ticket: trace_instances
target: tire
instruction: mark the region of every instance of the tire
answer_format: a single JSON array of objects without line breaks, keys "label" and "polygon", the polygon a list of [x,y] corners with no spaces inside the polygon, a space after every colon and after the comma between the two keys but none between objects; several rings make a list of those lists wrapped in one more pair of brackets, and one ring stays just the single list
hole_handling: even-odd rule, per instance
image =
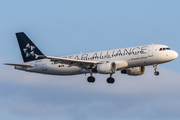
[{"label": "tire", "polygon": [[155,73],[154,71],[154,75],[158,76],[159,74],[159,72],[157,70]]},{"label": "tire", "polygon": [[91,76],[87,78],[87,80],[90,84],[91,83],[95,82],[95,78]]},{"label": "tire", "polygon": [[115,82],[114,78],[110,77],[107,79],[107,83],[112,84]]}]

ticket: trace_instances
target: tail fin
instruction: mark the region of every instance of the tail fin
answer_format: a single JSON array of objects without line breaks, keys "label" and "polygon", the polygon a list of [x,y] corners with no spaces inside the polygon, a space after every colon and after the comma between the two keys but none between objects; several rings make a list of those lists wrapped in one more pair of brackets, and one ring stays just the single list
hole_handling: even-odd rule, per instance
[{"label": "tail fin", "polygon": [[25,62],[36,60],[41,59],[43,58],[38,58],[38,55],[44,55],[34,44],[26,35],[24,32],[19,32],[21,33],[16,33],[16,35],[19,45],[21,52],[24,62]]}]

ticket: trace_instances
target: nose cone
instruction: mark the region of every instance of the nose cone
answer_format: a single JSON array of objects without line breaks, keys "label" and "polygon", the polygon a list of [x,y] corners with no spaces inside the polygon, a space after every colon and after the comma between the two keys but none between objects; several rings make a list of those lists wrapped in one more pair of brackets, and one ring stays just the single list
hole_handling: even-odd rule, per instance
[{"label": "nose cone", "polygon": [[173,60],[177,58],[178,57],[178,53],[175,51],[174,50],[172,54]]}]

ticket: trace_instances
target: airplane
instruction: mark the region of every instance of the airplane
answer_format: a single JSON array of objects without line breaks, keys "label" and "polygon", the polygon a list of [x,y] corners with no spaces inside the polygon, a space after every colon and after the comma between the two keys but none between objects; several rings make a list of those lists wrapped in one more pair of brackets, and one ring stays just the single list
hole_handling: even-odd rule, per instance
[{"label": "airplane", "polygon": [[42,53],[36,46],[27,36],[24,32],[15,33],[16,35],[24,63],[20,64],[9,63],[5,63],[5,65],[12,65],[16,69],[31,72],[53,75],[70,75],[85,74],[90,73],[90,75],[87,79],[88,82],[91,83],[95,82],[95,78],[93,76],[94,73],[107,74],[111,75],[107,79],[107,83],[111,84],[115,82],[114,78],[112,76],[116,71],[121,71],[121,73],[133,76],[143,75],[145,72],[145,66],[153,65],[154,71],[155,69],[154,75],[159,75],[159,72],[157,70],[157,65],[160,64],[172,61],[178,57],[178,53],[175,51],[170,49],[168,46],[159,44],[153,44],[133,47],[117,49],[87,53],[83,53],[79,54],[63,56],[59,57],[47,56]]}]

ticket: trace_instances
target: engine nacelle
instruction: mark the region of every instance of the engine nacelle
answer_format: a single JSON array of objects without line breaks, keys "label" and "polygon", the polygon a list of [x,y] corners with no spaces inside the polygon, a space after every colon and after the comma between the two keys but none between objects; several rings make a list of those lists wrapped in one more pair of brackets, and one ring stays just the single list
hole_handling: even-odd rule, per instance
[{"label": "engine nacelle", "polygon": [[115,62],[116,66],[117,71],[118,70],[122,70],[122,69],[127,67],[128,65],[128,63],[124,60],[117,60],[112,62]]},{"label": "engine nacelle", "polygon": [[122,74],[127,74],[133,76],[143,75],[145,71],[145,67],[143,66],[141,67],[128,68],[126,69],[121,71]]},{"label": "engine nacelle", "polygon": [[116,65],[115,62],[109,62],[111,63],[106,63],[100,64],[97,66],[91,71],[96,72],[103,74],[110,74],[115,73],[116,69]]}]

